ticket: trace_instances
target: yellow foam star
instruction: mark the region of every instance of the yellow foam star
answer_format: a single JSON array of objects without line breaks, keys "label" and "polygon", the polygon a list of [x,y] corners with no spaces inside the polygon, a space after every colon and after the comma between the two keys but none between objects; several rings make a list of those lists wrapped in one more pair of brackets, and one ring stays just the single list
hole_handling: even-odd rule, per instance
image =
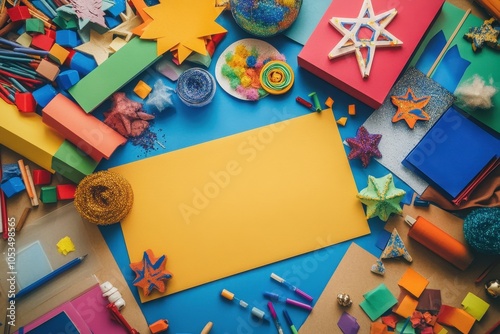
[{"label": "yellow foam star", "polygon": [[142,39],[151,39],[157,41],[157,52],[159,56],[172,49],[177,49],[179,62],[182,63],[193,51],[205,55],[207,54],[205,43],[205,37],[215,34],[227,32],[224,28],[214,21],[223,12],[223,7],[215,7],[213,0],[194,0],[190,1],[180,0],[162,0],[159,4],[151,7],[144,8],[145,13],[150,16],[152,20],[142,31],[141,36]]}]

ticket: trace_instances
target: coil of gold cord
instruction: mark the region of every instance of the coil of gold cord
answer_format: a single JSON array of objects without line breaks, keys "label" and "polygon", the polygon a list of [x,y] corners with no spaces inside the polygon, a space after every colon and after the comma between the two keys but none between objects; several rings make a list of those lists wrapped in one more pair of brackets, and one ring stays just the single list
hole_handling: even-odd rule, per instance
[{"label": "coil of gold cord", "polygon": [[93,223],[100,225],[107,225],[119,222],[126,217],[132,207],[133,201],[133,192],[130,183],[120,174],[108,171],[99,171],[85,177],[78,185],[75,194],[74,204],[77,210],[83,218]]}]

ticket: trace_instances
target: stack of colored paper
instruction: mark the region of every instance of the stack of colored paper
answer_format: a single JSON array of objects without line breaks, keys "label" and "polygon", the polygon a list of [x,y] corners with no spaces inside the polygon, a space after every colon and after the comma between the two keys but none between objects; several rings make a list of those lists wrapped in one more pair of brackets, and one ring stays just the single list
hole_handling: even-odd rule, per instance
[{"label": "stack of colored paper", "polygon": [[500,164],[500,144],[498,135],[493,134],[453,107],[451,107],[441,117],[401,163],[425,179],[457,205],[466,200],[470,194],[480,182]]}]

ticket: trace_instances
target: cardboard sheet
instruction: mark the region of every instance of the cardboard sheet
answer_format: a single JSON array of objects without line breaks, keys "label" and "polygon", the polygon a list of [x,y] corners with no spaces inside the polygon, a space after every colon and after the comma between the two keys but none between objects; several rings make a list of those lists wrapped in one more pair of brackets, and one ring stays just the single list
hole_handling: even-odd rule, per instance
[{"label": "cardboard sheet", "polygon": [[[356,197],[357,190],[331,109],[310,114],[128,164],[110,169],[126,177],[134,191],[134,203],[131,211],[121,224],[131,263],[139,261],[145,249],[152,249],[157,256],[168,255],[166,269],[174,274],[167,284],[166,294],[170,294],[366,234],[370,232],[361,203]],[[158,298],[161,294],[151,293],[147,298]]]},{"label": "cardboard sheet", "polygon": [[[485,301],[492,301],[487,297],[484,287],[484,283],[500,276],[500,265],[495,266],[479,285],[473,282],[480,275],[489,264],[492,258],[480,257],[465,271],[461,271],[407,237],[408,228],[404,222],[403,217],[393,216],[386,225],[386,230],[391,230],[396,227],[414,260],[411,264],[403,260],[393,259],[383,260],[387,273],[383,276],[370,273],[370,266],[378,259],[354,243],[349,248],[314,307],[313,311],[300,329],[300,334],[317,333],[329,333],[338,332],[336,323],[345,310],[355,317],[360,325],[360,333],[369,332],[371,321],[358,304],[363,300],[363,294],[384,282],[394,295],[398,296],[401,290],[397,283],[410,267],[429,281],[427,289],[439,289],[441,293],[442,304],[463,310],[462,303],[470,291]],[[404,206],[403,215],[409,214],[413,216],[421,215],[449,233],[459,240],[463,242],[462,220],[432,205],[427,208],[419,208],[412,206]],[[500,311],[500,303],[491,303],[490,307],[481,320],[475,322],[470,333],[484,333],[498,321],[498,315]],[[344,309],[337,303],[336,296],[340,292],[349,294],[354,302],[349,309]],[[456,328],[445,326],[449,334],[460,333]]]}]

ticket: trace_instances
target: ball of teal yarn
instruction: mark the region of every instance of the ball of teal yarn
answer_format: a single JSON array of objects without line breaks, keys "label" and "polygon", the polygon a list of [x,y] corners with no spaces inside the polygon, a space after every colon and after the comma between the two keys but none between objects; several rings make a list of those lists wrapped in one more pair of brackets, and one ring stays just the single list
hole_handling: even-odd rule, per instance
[{"label": "ball of teal yarn", "polygon": [[500,208],[480,208],[472,211],[465,217],[463,225],[464,235],[466,241],[472,249],[479,253],[493,255],[500,255]]},{"label": "ball of teal yarn", "polygon": [[283,0],[279,1],[275,0],[230,0],[230,6],[231,12],[236,23],[245,31],[255,36],[262,37],[269,37],[280,33],[289,28],[296,19],[299,13],[302,4],[302,0]]}]

